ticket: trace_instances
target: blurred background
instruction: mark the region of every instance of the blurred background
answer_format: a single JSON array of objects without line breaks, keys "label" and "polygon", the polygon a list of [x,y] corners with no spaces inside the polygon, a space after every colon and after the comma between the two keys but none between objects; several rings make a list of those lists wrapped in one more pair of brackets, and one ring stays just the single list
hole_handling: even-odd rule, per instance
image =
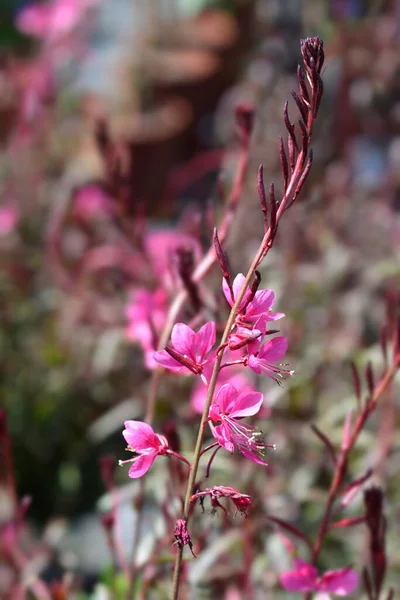
[{"label": "blurred background", "polygon": [[[397,0],[61,0],[32,4],[22,0],[2,0],[0,11],[0,401],[6,412],[11,436],[18,494],[31,496],[25,544],[42,556],[45,576],[50,581],[69,571],[79,575],[81,599],[107,578],[110,559],[99,516],[108,506],[98,460],[106,454],[126,459],[121,431],[124,419],[142,419],[151,374],[141,338],[130,321],[129,306],[138,291],[156,289],[165,275],[167,262],[179,245],[189,243],[195,261],[209,248],[212,215],[218,216],[237,169],[239,149],[234,110],[238,104],[254,105],[256,112],[246,179],[226,246],[234,273],[246,271],[262,231],[256,184],[257,165],[263,164],[266,184],[272,181],[282,191],[277,136],[285,134],[282,114],[286,99],[295,122],[297,118],[289,90],[295,89],[301,37],[318,35],[325,41],[326,61],[323,73],[325,93],[313,140],[314,164],[301,198],[282,223],[274,248],[262,269],[263,283],[277,292],[276,306],[287,315],[282,327],[289,340],[289,362],[297,374],[281,388],[259,378],[257,385],[266,393],[271,416],[266,427],[278,450],[266,475],[255,484],[267,510],[311,527],[318,518],[318,505],[329,483],[329,470],[317,439],[311,437],[309,423],[316,422],[338,443],[345,415],[354,402],[348,361],[379,360],[378,346],[388,299],[395,297],[400,281],[400,9]],[[351,470],[356,475],[374,462],[377,480],[387,489],[387,514],[393,525],[390,541],[390,580],[400,587],[400,523],[398,475],[399,435],[395,389],[361,439]],[[196,418],[188,412],[190,385],[168,380],[160,386],[156,412],[157,425],[176,427],[186,449],[193,446]],[[254,574],[274,598],[289,596],[275,587],[284,551],[276,533],[265,530]],[[329,567],[358,562],[363,538],[357,529],[330,541]],[[143,554],[156,542],[162,524],[155,522],[159,470],[150,481],[143,528]],[[138,490],[122,468],[117,473],[127,548],[134,515],[131,502]],[[169,283],[167,298],[151,308],[154,324],[176,291]],[[9,500],[3,485],[0,500],[0,521],[9,519]],[[218,268],[207,280],[221,307]],[[0,598],[7,589],[9,572],[0,569]],[[238,462],[222,463],[220,467],[237,474]],[[224,577],[233,577],[230,568],[225,555]],[[240,474],[249,484],[250,470]]]}]

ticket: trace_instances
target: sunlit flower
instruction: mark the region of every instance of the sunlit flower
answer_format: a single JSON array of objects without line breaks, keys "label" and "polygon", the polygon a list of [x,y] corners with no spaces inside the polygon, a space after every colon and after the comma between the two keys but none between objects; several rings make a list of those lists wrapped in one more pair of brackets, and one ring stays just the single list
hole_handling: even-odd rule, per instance
[{"label": "sunlit flower", "polygon": [[255,427],[246,423],[242,423],[240,419],[247,416],[253,416],[259,411],[263,402],[263,395],[258,392],[246,392],[239,394],[234,386],[226,383],[218,392],[215,403],[212,404],[209,411],[210,427],[218,443],[230,452],[237,450],[248,458],[257,463],[265,465],[265,452],[267,447],[274,447],[265,442],[262,432]]},{"label": "sunlit flower", "polygon": [[293,371],[287,370],[284,365],[274,363],[283,358],[286,353],[288,345],[287,337],[279,336],[264,342],[260,347],[256,341],[249,346],[249,355],[244,362],[256,373],[260,374],[263,372],[277,383],[280,384],[280,380],[284,379],[293,374]]},{"label": "sunlit flower", "polygon": [[[246,392],[253,392],[255,391],[254,387],[249,380],[239,373],[232,373],[230,369],[223,369],[219,372],[215,391],[216,395],[223,385],[230,383],[234,386],[239,394]],[[199,380],[195,386],[191,398],[191,405],[198,414],[202,414],[203,412],[208,390],[202,381]],[[210,376],[205,369],[205,375],[208,382]]]},{"label": "sunlit flower", "polygon": [[340,596],[345,596],[351,593],[357,587],[359,578],[358,574],[349,567],[337,570],[326,571],[322,576],[319,576],[316,568],[302,559],[294,559],[295,569],[281,574],[280,580],[284,588],[289,591],[302,592],[325,592]]},{"label": "sunlit flower", "polygon": [[160,365],[174,372],[179,373],[191,372],[197,374],[202,374],[204,366],[214,359],[215,354],[211,351],[216,339],[216,327],[214,322],[208,322],[196,333],[189,327],[182,323],[175,324],[171,336],[172,346],[165,350],[154,353],[154,360]]},{"label": "sunlit flower", "polygon": [[150,425],[143,422],[130,420],[124,423],[125,427],[123,435],[128,445],[127,450],[138,454],[134,458],[123,461],[119,461],[120,466],[127,463],[132,463],[129,472],[129,477],[134,478],[138,478],[145,474],[149,469],[158,455],[163,455],[168,453],[168,443],[165,437],[154,432]]},{"label": "sunlit flower", "polygon": [[[251,292],[248,287],[238,310],[244,311],[239,315],[238,321],[243,321],[251,323],[257,323],[257,329],[263,329],[268,321],[274,321],[283,317],[285,313],[275,313],[271,311],[272,306],[274,302],[275,296],[274,292],[269,289],[259,290],[255,292],[254,296],[250,302]],[[222,282],[223,291],[227,301],[232,307],[245,281],[245,276],[242,274],[238,274],[232,284],[233,298],[228,285],[224,278]]]}]

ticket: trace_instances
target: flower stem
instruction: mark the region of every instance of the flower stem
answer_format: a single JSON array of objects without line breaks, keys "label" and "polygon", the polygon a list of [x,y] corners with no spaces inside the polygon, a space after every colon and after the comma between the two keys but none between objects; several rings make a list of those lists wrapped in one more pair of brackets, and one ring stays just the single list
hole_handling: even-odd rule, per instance
[{"label": "flower stem", "polygon": [[[247,274],[242,287],[231,310],[219,345],[220,351],[217,355],[209,385],[207,396],[202,417],[200,422],[193,460],[189,475],[185,497],[182,519],[187,521],[190,507],[190,500],[192,495],[200,460],[205,428],[208,419],[208,415],[214,393],[226,343],[233,326],[242,301],[249,284],[257,268],[262,260],[266,255],[270,248],[272,239],[275,232],[270,227],[264,236]],[[301,166],[302,156],[300,153],[297,160],[296,166],[289,185],[285,194],[279,206],[276,217],[277,224],[284,213],[288,199],[290,198],[302,170]],[[172,596],[173,600],[177,600],[179,591],[179,582],[183,550],[182,546],[178,551],[176,555],[172,589]]]}]

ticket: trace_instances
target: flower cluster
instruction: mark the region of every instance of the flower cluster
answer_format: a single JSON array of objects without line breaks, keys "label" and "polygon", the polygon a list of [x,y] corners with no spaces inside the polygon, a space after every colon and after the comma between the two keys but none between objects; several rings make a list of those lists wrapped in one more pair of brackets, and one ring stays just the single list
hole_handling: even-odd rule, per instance
[{"label": "flower cluster", "polygon": [[[275,297],[272,289],[258,290],[254,285],[246,290],[226,345],[225,361],[218,374],[219,379],[214,400],[209,409],[208,420],[211,431],[218,444],[230,452],[239,451],[242,455],[259,464],[266,465],[266,449],[275,447],[266,443],[264,436],[256,426],[242,421],[243,417],[251,417],[259,412],[263,403],[263,394],[255,391],[249,381],[237,372],[238,366],[247,367],[258,374],[263,372],[276,382],[292,373],[276,363],[285,355],[287,348],[287,338],[280,336],[263,341],[264,336],[272,333],[266,330],[267,322],[275,321],[283,317],[283,313],[271,312]],[[129,332],[130,338],[139,340],[145,350],[149,366],[153,366],[153,362],[175,373],[199,375],[204,385],[208,385],[214,366],[218,350],[214,348],[216,340],[216,324],[212,321],[207,322],[196,332],[184,323],[178,323],[173,327],[170,344],[163,350],[151,353],[156,333],[164,317],[165,299],[162,292],[150,294],[143,290],[136,293],[136,298],[127,310],[131,321]],[[145,443],[138,435],[138,422],[129,421],[130,426],[123,433],[129,445],[127,449],[133,449],[141,455],[133,459],[130,476],[138,477],[146,472],[158,454],[168,453],[162,437],[158,436],[151,430]],[[245,282],[244,276],[239,273],[231,286],[224,277],[222,288],[228,303],[233,306]],[[204,408],[207,388],[203,386],[204,393],[199,387],[195,387],[195,407],[200,413]]]}]

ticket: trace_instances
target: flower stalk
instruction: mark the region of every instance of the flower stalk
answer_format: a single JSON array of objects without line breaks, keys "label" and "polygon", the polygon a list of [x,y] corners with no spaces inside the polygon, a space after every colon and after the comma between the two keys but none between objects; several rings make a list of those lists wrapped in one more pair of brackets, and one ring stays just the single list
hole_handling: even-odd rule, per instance
[{"label": "flower stalk", "polygon": [[[320,102],[322,93],[322,82],[319,74],[324,60],[323,43],[319,38],[311,38],[303,41],[301,46],[305,68],[311,89],[311,99],[310,103],[301,89],[300,93],[302,106],[307,115],[306,124],[300,121],[300,126],[302,130],[302,148],[298,154],[293,171],[284,192],[282,199],[278,206],[275,200],[274,193],[270,194],[270,220],[261,242],[230,312],[219,346],[220,350],[217,354],[209,385],[204,408],[199,427],[192,465],[190,469],[185,496],[183,512],[181,519],[187,524],[191,502],[195,484],[210,407],[213,399],[222,360],[228,339],[234,325],[246,292],[258,267],[267,254],[272,245],[280,219],[289,206],[294,202],[304,182],[303,171],[306,160],[314,122]],[[183,548],[182,544],[178,549],[176,556],[172,586],[172,600],[178,600]],[[262,171],[259,170],[258,187],[263,190]],[[289,130],[289,137],[295,138],[292,124]],[[284,176],[286,172],[286,164],[281,164]],[[263,198],[261,202],[263,209],[264,205]],[[266,197],[264,191],[262,198]],[[301,113],[304,119],[303,109]]]}]

